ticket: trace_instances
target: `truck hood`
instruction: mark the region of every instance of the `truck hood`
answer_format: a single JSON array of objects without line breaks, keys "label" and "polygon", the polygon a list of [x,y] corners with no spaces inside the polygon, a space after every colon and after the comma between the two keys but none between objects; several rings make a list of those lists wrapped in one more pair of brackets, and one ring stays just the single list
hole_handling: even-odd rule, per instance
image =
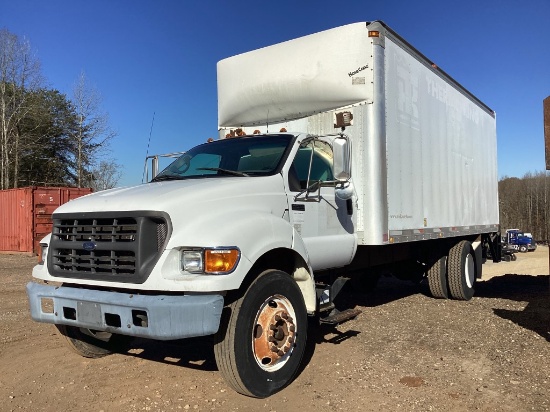
[{"label": "truck hood", "polygon": [[251,177],[227,177],[181,180],[151,183],[130,187],[117,188],[98,192],[73,200],[59,207],[54,213],[110,212],[115,211],[163,211],[168,213],[175,212],[197,212],[206,203],[210,204],[231,203],[236,200],[240,203],[246,202],[247,197],[257,197],[259,193],[274,195],[284,194],[282,176],[278,174],[273,176]]}]

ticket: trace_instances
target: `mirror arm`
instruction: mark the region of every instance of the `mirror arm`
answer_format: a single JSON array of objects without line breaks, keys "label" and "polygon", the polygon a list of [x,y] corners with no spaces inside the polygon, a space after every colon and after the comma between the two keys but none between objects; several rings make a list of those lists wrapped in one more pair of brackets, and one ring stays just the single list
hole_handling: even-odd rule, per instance
[{"label": "mirror arm", "polygon": [[318,192],[318,196],[320,196],[320,191],[321,187],[330,186],[332,185],[330,184],[324,184],[327,183],[331,183],[335,181],[321,182],[323,181],[314,181],[311,185],[305,189],[304,189],[294,196],[294,200],[296,201],[298,197],[299,197],[305,193],[305,200],[309,199],[309,193],[316,191]]}]

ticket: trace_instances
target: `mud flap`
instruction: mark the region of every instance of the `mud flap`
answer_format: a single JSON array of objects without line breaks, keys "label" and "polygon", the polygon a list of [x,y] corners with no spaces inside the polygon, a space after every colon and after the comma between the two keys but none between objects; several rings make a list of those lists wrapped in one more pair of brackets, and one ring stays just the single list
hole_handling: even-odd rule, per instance
[{"label": "mud flap", "polygon": [[473,242],[472,243],[472,247],[474,251],[476,270],[476,279],[481,279],[482,277],[482,249],[483,249],[481,241],[475,241]]}]

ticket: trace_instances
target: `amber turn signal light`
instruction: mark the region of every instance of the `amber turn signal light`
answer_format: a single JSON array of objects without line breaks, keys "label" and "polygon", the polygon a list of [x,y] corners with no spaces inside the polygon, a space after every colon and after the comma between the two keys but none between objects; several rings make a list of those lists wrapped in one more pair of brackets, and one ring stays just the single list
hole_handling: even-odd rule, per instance
[{"label": "amber turn signal light", "polygon": [[231,272],[235,269],[240,257],[240,253],[238,249],[207,249],[205,252],[205,273],[210,274],[223,274]]}]

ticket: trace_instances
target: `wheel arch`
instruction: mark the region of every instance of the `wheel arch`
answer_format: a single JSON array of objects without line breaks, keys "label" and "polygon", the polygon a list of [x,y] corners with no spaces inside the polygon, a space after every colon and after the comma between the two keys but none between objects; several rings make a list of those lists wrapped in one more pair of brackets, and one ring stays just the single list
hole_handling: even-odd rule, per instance
[{"label": "wheel arch", "polygon": [[316,297],[314,280],[311,269],[303,257],[297,251],[290,249],[281,247],[268,251],[259,257],[254,263],[242,282],[238,293],[243,293],[258,276],[267,270],[280,270],[290,275],[296,282],[302,294],[308,313],[313,313],[316,309]]}]

